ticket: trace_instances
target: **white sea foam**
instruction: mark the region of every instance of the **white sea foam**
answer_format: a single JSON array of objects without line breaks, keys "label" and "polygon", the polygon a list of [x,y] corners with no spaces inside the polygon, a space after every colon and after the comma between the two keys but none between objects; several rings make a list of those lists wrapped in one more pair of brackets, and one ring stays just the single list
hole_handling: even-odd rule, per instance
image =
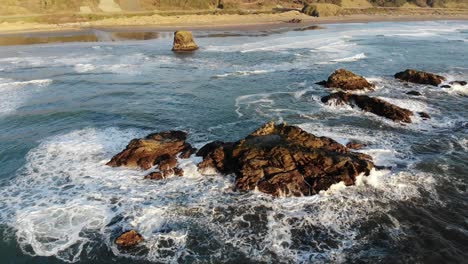
[{"label": "white sea foam", "polygon": [[95,68],[95,66],[91,64],[76,64],[74,68],[76,72],[81,73],[89,72],[94,70]]},{"label": "white sea foam", "polygon": [[[356,246],[360,226],[372,216],[390,215],[393,203],[404,200],[408,201],[420,196],[420,187],[435,195],[433,179],[429,175],[409,173],[372,172],[371,176],[359,178],[356,186],[344,188],[342,184],[335,185],[329,190],[312,197],[275,199],[262,193],[237,194],[232,190],[233,184],[231,177],[205,177],[198,174],[192,161],[188,160],[183,167],[188,175],[184,177],[175,177],[162,181],[149,181],[142,179],[143,171],[106,167],[105,163],[110,157],[124,147],[131,138],[140,137],[149,131],[107,129],[101,130],[85,129],[47,139],[29,153],[24,167],[10,185],[0,189],[0,222],[15,227],[20,246],[30,254],[42,256],[53,256],[69,262],[79,261],[93,243],[106,243],[116,255],[128,256],[113,245],[114,233],[134,228],[141,232],[145,238],[143,245],[149,249],[142,257],[155,262],[176,262],[180,257],[200,253],[192,247],[209,247],[210,254],[221,261],[229,247],[246,254],[253,261],[272,261],[274,253],[285,261],[300,262],[304,260],[319,261],[325,259],[342,260],[346,250]],[[291,234],[299,232],[327,232],[331,245],[312,236],[307,248],[299,247]],[[190,233],[195,231],[206,235],[197,235],[197,243],[189,242]],[[399,225],[390,225],[388,233],[400,229]]]},{"label": "white sea foam", "polygon": [[251,71],[239,71],[228,73],[216,75],[213,77],[218,78],[220,78],[234,76],[246,76],[264,74],[272,71],[264,70],[253,70]]},{"label": "white sea foam", "polygon": [[26,81],[17,81],[10,79],[4,79],[0,78],[0,114],[8,114],[13,112],[21,106],[25,100],[27,100],[30,96],[33,93],[42,87],[46,87],[52,83],[51,79],[32,80]]},{"label": "white sea foam", "polygon": [[335,59],[331,61],[334,62],[352,62],[359,61],[359,60],[367,58],[367,57],[364,53],[360,53],[353,56],[339,59]]}]

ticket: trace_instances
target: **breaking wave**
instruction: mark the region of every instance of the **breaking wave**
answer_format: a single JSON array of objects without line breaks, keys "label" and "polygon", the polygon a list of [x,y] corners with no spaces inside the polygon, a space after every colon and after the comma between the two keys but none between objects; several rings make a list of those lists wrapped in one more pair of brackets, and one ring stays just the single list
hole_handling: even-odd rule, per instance
[{"label": "breaking wave", "polygon": [[[99,130],[89,128],[50,138],[44,141],[27,155],[26,164],[13,181],[0,191],[0,221],[15,229],[18,242],[25,252],[39,256],[53,256],[68,262],[77,262],[88,253],[93,254],[93,248],[105,243],[117,256],[131,256],[119,251],[113,243],[117,233],[133,228],[139,230],[145,238],[145,250],[131,257],[167,263],[191,259],[221,261],[232,258],[234,253],[242,255],[253,261],[287,261],[300,262],[333,260],[340,263],[346,259],[346,251],[357,246],[358,235],[367,219],[381,215],[391,221],[385,225],[388,232],[396,238],[403,234],[397,221],[391,214],[393,203],[416,199],[420,196],[420,189],[433,193],[434,180],[430,175],[414,172],[375,171],[368,177],[360,177],[356,186],[348,187],[338,184],[316,196],[293,199],[289,198],[274,198],[257,192],[246,194],[234,192],[232,178],[223,176],[207,177],[199,175],[195,166],[196,159],[184,161],[182,166],[188,176],[171,178],[157,182],[143,180],[144,171],[106,167],[105,162],[132,138],[144,135],[147,131],[109,129]],[[329,234],[327,240],[319,237],[324,233]],[[295,236],[298,232],[306,236]],[[309,241],[301,241],[307,236]]]}]

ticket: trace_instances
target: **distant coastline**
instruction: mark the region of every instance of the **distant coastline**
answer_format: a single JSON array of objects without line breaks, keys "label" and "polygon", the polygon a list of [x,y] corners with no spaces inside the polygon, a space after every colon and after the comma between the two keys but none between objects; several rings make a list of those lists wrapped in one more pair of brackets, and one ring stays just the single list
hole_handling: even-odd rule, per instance
[{"label": "distant coastline", "polygon": [[[109,32],[121,32],[125,33],[136,32],[135,36],[131,36],[127,39],[146,39],[146,35],[137,34],[144,32],[170,32],[182,29],[194,31],[246,31],[279,30],[289,30],[308,27],[320,24],[351,23],[414,21],[457,20],[468,20],[468,10],[461,9],[454,13],[443,11],[437,11],[441,14],[430,12],[418,13],[414,11],[410,12],[406,11],[390,12],[379,14],[357,14],[323,17],[313,17],[305,15],[297,11],[292,11],[280,13],[262,14],[231,14],[215,15],[211,14],[203,15],[186,15],[162,16],[158,15],[129,17],[114,17],[86,22],[60,23],[42,23],[19,21],[0,23],[0,46],[56,42],[95,41],[94,37],[88,34],[94,30]],[[293,19],[298,19],[301,23],[289,23]]]}]

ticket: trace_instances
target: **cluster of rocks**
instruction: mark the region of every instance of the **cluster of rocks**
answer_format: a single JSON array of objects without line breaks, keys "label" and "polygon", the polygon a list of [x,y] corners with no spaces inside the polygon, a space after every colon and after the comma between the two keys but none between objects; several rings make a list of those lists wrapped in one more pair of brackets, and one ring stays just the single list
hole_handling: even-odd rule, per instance
[{"label": "cluster of rocks", "polygon": [[[331,185],[341,182],[348,186],[354,184],[358,175],[368,175],[375,166],[371,157],[365,154],[351,151],[366,146],[360,142],[350,142],[345,146],[328,137],[319,137],[309,133],[296,126],[271,122],[266,124],[244,138],[236,142],[215,141],[207,144],[198,150],[187,142],[187,133],[182,131],[169,131],[150,134],[144,138],[131,140],[127,147],[112,158],[107,164],[108,166],[141,169],[149,172],[143,179],[150,180],[160,180],[173,176],[183,176],[184,172],[177,162],[181,159],[188,159],[194,154],[203,159],[197,166],[202,175],[222,174],[235,176],[235,189],[239,191],[250,191],[255,190],[275,196],[283,195],[290,196],[307,196],[316,194],[323,190],[329,189]],[[318,83],[326,87],[340,90],[320,99],[323,103],[346,104],[397,122],[411,123],[412,111],[402,108],[378,98],[361,93],[375,90],[375,86],[363,77],[344,69],[338,69],[326,80]],[[438,86],[446,80],[443,76],[414,70],[407,70],[394,76],[401,81]],[[174,52],[186,52],[198,49],[191,32],[177,31],[174,35]],[[117,237],[114,243],[120,248],[131,248],[145,240],[136,230],[129,230]],[[422,95],[416,91],[410,91],[406,94],[416,96]],[[424,118],[431,118],[427,113],[417,113]],[[466,85],[466,82],[454,82],[450,85]],[[288,21],[292,23],[300,23],[300,19]]]},{"label": "cluster of rocks", "polygon": [[[374,90],[375,85],[369,82],[363,77],[344,69],[339,69],[332,73],[327,80],[316,83],[326,87],[335,89],[339,91],[320,98],[323,103],[342,105],[349,105],[353,107],[357,107],[364,111],[393,120],[397,122],[412,123],[411,117],[415,115],[412,111],[402,108],[378,98],[366,95],[353,93],[358,91],[363,92]],[[402,81],[426,85],[438,86],[444,82],[447,78],[431,73],[409,69],[398,73],[394,77]],[[424,119],[430,119],[430,114],[423,112],[418,112],[417,114]],[[414,96],[421,96],[420,92],[412,90],[405,94]],[[467,85],[463,80],[449,83],[452,85]]]},{"label": "cluster of rocks", "polygon": [[[347,146],[342,145],[327,137],[318,137],[305,131],[298,127],[285,124],[276,124],[271,121],[238,142],[227,142],[215,141],[207,144],[197,151],[186,141],[187,133],[180,131],[170,131],[151,134],[144,138],[131,140],[125,149],[113,157],[106,165],[116,167],[125,167],[157,170],[145,176],[145,179],[160,180],[172,175],[183,176],[183,171],[177,165],[177,160],[189,158],[194,153],[204,159],[198,165],[199,170],[202,175],[220,174],[227,175],[235,175],[235,189],[239,191],[248,191],[255,190],[276,196],[280,195],[297,196],[309,196],[328,189],[331,185],[342,182],[346,185],[353,185],[360,174],[368,175],[374,166],[371,157],[365,154],[352,152],[350,147],[358,148],[363,146],[357,143]],[[133,247],[144,241],[143,236],[135,230],[129,230],[117,237],[115,241],[116,245],[123,249]]]}]

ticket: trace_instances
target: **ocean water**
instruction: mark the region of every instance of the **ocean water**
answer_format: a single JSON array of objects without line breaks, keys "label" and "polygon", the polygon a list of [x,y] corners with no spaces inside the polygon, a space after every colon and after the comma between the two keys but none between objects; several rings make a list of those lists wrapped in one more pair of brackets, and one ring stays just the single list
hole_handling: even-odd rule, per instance
[{"label": "ocean water", "polygon": [[[468,87],[441,88],[401,83],[392,78],[397,71],[414,68],[444,75],[449,80],[468,80],[468,21],[439,22],[344,24],[325,25],[325,29],[309,31],[269,31],[244,35],[240,32],[228,32],[222,37],[204,32],[195,33],[201,49],[193,54],[172,54],[170,38],[136,41],[53,44],[0,47],[0,263],[187,263],[466,263],[468,256]],[[392,167],[360,178],[355,186],[348,187],[338,184],[315,196],[294,198],[286,197],[274,198],[258,192],[240,193],[233,191],[233,176],[202,176],[196,171],[197,158],[181,161],[187,176],[158,181],[143,180],[144,171],[108,167],[104,164],[133,138],[159,131],[179,129],[189,132],[189,142],[199,147],[212,140],[238,140],[271,119],[297,125],[309,132],[333,138],[343,143],[357,138],[369,145],[360,151],[372,155],[377,165]],[[412,124],[403,125],[348,107],[324,105],[319,99],[331,91],[313,83],[324,79],[337,68],[346,68],[364,76],[378,86],[371,94],[411,110],[428,112],[432,118],[426,121],[414,116]],[[113,243],[116,236],[127,229],[137,229],[146,239],[141,248],[120,252]],[[418,90],[424,96],[416,97],[404,94],[410,90]]]}]

